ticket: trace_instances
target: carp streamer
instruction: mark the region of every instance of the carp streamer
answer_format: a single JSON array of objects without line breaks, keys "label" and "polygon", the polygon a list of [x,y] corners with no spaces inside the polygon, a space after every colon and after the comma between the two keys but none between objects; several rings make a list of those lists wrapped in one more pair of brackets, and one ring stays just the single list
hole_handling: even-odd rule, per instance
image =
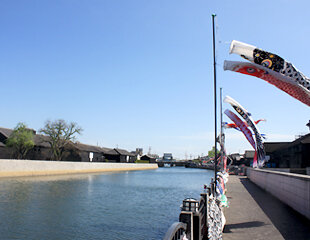
[{"label": "carp streamer", "polygon": [[246,59],[250,61],[250,63],[246,62],[232,61],[224,61],[224,70],[228,70],[240,73],[257,77],[262,79],[266,81],[280,89],[293,97],[298,100],[309,106],[310,106],[310,79],[307,77],[291,64],[278,55],[259,49],[254,46],[237,41],[233,40],[230,47],[230,53],[237,54]]},{"label": "carp streamer", "polygon": [[250,115],[251,115],[247,110],[240,105],[237,101],[232,98],[228,96],[227,95],[224,99],[224,102],[229,103],[236,111],[246,122],[247,124],[252,130],[255,136],[256,144],[255,143],[256,149],[257,157],[259,164],[259,166],[262,166],[264,164],[265,160],[265,152],[263,143],[262,136],[254,121],[253,120]]}]

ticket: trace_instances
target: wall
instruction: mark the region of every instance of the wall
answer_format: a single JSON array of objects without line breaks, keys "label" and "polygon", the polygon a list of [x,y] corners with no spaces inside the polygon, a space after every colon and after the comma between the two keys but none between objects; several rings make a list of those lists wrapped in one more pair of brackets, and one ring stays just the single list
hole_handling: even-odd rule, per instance
[{"label": "wall", "polygon": [[0,159],[0,177],[28,176],[41,175],[65,174],[76,173],[84,173],[107,172],[119,171],[142,170],[146,170],[155,169],[158,167],[157,164],[143,164],[121,163],[101,163],[79,162],[45,161],[23,160],[4,160]]},{"label": "wall", "polygon": [[34,148],[30,150],[27,154],[27,159],[40,160],[47,160],[51,158],[51,149],[49,148],[44,147],[40,146],[35,146]]},{"label": "wall", "polygon": [[0,159],[3,158],[9,158],[11,157],[11,153],[8,148],[4,146],[0,146]]},{"label": "wall", "polygon": [[279,172],[264,170],[249,168],[247,168],[247,175],[250,180],[285,203],[303,215],[310,219],[310,176],[290,173]]}]

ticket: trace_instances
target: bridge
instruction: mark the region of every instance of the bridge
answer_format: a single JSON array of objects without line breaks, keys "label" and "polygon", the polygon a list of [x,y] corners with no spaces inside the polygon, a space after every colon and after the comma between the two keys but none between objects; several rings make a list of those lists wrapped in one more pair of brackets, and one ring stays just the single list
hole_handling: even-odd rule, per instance
[{"label": "bridge", "polygon": [[171,161],[158,161],[157,163],[159,168],[160,167],[164,167],[165,164],[172,166],[184,166],[189,162],[187,161],[175,161],[171,160],[173,161],[169,160]]}]

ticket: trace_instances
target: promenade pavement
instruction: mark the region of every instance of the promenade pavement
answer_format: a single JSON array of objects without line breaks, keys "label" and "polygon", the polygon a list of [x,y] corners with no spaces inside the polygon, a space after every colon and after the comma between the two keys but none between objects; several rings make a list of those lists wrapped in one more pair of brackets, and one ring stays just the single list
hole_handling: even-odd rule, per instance
[{"label": "promenade pavement", "polygon": [[229,203],[229,208],[225,208],[224,212],[226,219],[226,224],[224,229],[223,238],[225,240],[259,240],[263,239],[274,240],[286,239],[291,240],[310,240],[310,221],[296,212],[288,206],[284,204],[273,196],[254,184],[246,176],[230,176],[227,186],[227,196]]}]

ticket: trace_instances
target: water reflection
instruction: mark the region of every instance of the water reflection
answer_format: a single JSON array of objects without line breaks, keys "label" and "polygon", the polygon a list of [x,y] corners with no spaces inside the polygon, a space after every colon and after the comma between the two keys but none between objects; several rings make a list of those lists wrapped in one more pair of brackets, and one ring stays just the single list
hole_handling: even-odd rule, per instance
[{"label": "water reflection", "polygon": [[204,184],[209,182],[213,172],[196,169],[174,168],[166,169],[162,168],[155,170],[114,173],[70,175],[0,179],[0,219],[6,219],[0,222],[0,233],[1,239],[96,239],[159,239],[163,237],[168,226],[178,218],[180,203],[186,197],[194,197],[198,198]]}]

